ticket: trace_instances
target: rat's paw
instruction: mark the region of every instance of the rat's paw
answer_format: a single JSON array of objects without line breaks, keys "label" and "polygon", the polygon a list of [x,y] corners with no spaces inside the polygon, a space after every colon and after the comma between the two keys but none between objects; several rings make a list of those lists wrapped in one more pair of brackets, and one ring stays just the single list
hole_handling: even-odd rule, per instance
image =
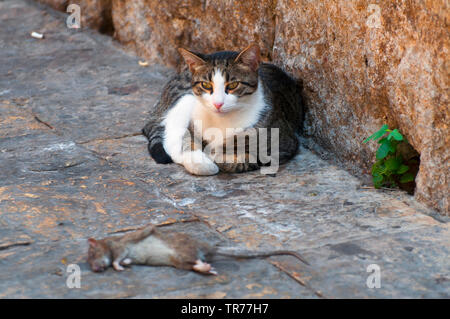
[{"label": "rat's paw", "polygon": [[208,273],[212,275],[218,275],[218,273],[212,266],[210,270]]},{"label": "rat's paw", "polygon": [[193,270],[204,274],[208,274],[217,275],[217,273],[211,265],[200,260],[196,260],[196,264],[193,266]]},{"label": "rat's paw", "polygon": [[117,271],[122,271],[126,268],[124,268],[120,265],[118,261],[114,261],[113,264],[113,268]]},{"label": "rat's paw", "polygon": [[133,261],[129,258],[124,259],[121,263],[123,265],[130,265],[132,262]]},{"label": "rat's paw", "polygon": [[218,166],[201,151],[197,150],[198,151],[186,152],[183,156],[183,165],[188,172],[194,175],[203,175],[205,176],[218,174],[219,170]]}]

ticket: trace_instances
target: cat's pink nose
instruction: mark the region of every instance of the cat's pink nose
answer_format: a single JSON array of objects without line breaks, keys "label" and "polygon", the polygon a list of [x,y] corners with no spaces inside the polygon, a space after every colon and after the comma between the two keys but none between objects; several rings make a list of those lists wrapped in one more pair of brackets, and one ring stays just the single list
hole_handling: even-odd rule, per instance
[{"label": "cat's pink nose", "polygon": [[217,110],[218,110],[222,107],[224,103],[222,102],[215,102],[213,103]]}]

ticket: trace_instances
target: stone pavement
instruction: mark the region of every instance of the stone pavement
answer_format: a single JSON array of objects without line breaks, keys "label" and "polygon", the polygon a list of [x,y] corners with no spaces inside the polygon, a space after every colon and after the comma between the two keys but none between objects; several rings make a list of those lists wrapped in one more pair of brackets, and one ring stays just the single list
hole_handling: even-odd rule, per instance
[{"label": "stone pavement", "polygon": [[[108,37],[89,30],[76,31],[65,28],[65,15],[31,2],[7,0],[0,2],[0,298],[148,298],[314,298],[377,297],[450,298],[450,225],[447,220],[400,191],[381,191],[362,187],[362,182],[337,166],[304,149],[274,176],[264,176],[257,172],[207,177],[193,177],[176,165],[156,165],[147,154],[146,141],[140,132],[164,82],[173,71],[157,65],[146,67],[139,66],[137,57],[125,52]],[[149,222],[184,231],[200,239],[253,249],[285,248],[300,251],[310,261],[310,268],[291,257],[274,257],[264,260],[225,260],[214,263],[219,275],[212,277],[166,267],[133,267],[121,273],[110,270],[100,274],[92,273],[86,264],[87,238],[121,233],[145,225]],[[69,289],[66,285],[68,264],[78,264],[81,268],[81,289]],[[366,284],[370,263],[380,266],[381,288],[369,289]],[[32,31],[44,32],[45,38],[40,40],[30,37]]]}]

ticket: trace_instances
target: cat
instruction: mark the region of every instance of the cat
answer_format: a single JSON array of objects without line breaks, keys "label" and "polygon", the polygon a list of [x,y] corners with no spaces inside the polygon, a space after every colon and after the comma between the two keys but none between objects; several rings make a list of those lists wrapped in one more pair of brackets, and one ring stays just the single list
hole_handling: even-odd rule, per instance
[{"label": "cat", "polygon": [[[304,114],[303,100],[299,83],[278,67],[261,61],[260,50],[257,45],[253,44],[240,52],[224,51],[208,54],[196,53],[180,48],[179,51],[187,66],[184,70],[176,75],[164,86],[160,97],[153,109],[150,120],[143,129],[143,133],[148,139],[148,149],[150,154],[157,163],[165,164],[174,162],[183,165],[188,172],[195,175],[213,175],[219,172],[239,173],[254,170],[264,166],[284,163],[296,155],[299,145],[297,133],[301,133]],[[266,146],[269,157],[264,159],[261,155],[261,142],[271,140],[272,137],[278,137],[277,151],[272,145]],[[252,148],[250,140],[256,135],[257,152],[249,152]],[[241,137],[245,140],[245,145],[239,149],[236,144]],[[208,142],[213,150],[209,153],[205,152]],[[214,138],[208,133],[208,129],[215,129]],[[261,138],[260,132],[267,134]],[[222,148],[223,152],[217,152]]]}]

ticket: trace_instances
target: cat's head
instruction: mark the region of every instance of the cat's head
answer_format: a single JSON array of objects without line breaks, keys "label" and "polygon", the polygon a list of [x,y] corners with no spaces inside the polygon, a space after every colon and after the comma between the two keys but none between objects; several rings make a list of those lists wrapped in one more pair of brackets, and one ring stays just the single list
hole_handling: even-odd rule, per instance
[{"label": "cat's head", "polygon": [[258,69],[260,62],[260,51],[258,45],[251,45],[241,52],[223,51],[207,55],[195,53],[184,49],[178,49],[187,64],[192,75],[192,90],[204,107],[216,114],[225,114],[229,112],[234,111],[242,107],[243,103],[239,103],[240,99],[245,100],[257,90],[258,86]]}]

